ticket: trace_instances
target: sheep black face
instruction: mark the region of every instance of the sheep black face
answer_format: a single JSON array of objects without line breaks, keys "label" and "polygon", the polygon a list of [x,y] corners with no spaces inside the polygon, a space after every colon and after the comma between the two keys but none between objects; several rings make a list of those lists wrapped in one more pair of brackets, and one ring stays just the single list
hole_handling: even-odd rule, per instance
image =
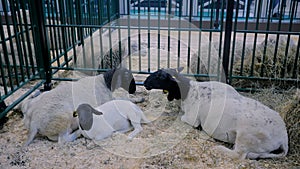
[{"label": "sheep black face", "polygon": [[128,91],[131,94],[135,93],[136,89],[136,86],[134,78],[131,71],[125,68],[121,68],[123,67],[115,69],[114,69],[111,71],[105,73],[104,76],[108,88],[110,88],[112,92],[113,91],[118,88],[121,87]]},{"label": "sheep black face", "polygon": [[156,89],[161,89],[169,92],[168,96],[168,100],[171,101],[174,99],[178,99],[177,100],[181,98],[181,95],[180,90],[175,78],[173,78],[170,74],[165,71],[161,69],[157,71],[148,76],[146,80],[144,82],[144,86],[147,90]]}]

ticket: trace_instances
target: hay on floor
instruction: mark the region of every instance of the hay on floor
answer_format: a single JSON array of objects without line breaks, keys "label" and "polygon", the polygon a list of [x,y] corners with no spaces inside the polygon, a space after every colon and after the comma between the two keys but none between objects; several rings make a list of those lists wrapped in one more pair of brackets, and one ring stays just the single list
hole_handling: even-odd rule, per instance
[{"label": "hay on floor", "polygon": [[289,155],[294,156],[299,156],[300,154],[300,91],[298,88],[297,91],[293,99],[290,100],[282,107],[281,114],[283,117],[286,124],[288,134],[289,138]]}]

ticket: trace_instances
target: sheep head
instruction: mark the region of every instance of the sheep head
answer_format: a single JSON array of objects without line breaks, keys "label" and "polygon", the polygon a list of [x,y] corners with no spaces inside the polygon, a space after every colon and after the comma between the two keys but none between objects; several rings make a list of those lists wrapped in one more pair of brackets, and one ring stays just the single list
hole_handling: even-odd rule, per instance
[{"label": "sheep head", "polygon": [[93,114],[98,115],[103,115],[103,113],[98,111],[91,106],[92,105],[86,104],[80,104],[75,112],[73,112],[73,117],[77,117],[78,115],[79,120],[79,124],[82,130],[90,130],[92,128],[93,124]]},{"label": "sheep head", "polygon": [[114,69],[113,69],[109,71],[104,74],[104,78],[107,86],[112,92],[116,89],[120,87],[124,88],[127,91],[131,94],[135,93],[136,89],[136,86],[134,78],[131,71],[123,67],[118,68]]},{"label": "sheep head", "polygon": [[[181,99],[181,94],[180,89],[178,85],[178,80],[177,82],[176,78],[178,75],[179,71],[178,71],[178,73],[176,69],[159,69],[159,70],[149,75],[145,81],[144,82],[144,86],[147,90],[156,89],[161,89],[165,91],[168,91],[168,100],[171,101],[175,99]],[[178,70],[182,70],[183,69],[178,69]]]}]

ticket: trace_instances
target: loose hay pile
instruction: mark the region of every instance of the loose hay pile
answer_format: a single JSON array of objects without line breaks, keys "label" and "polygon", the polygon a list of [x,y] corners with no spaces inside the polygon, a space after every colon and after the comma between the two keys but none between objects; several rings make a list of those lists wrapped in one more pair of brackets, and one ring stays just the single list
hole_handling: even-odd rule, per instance
[{"label": "loose hay pile", "polygon": [[288,101],[285,106],[282,107],[282,111],[281,112],[284,117],[284,121],[285,121],[288,133],[289,139],[289,155],[292,156],[298,156],[297,158],[300,158],[299,155],[300,155],[300,91],[299,88],[294,96],[294,98]]},{"label": "loose hay pile", "polygon": [[[287,38],[281,37],[278,42],[277,49],[276,46],[276,39],[270,38],[257,45],[253,56],[253,52],[245,52],[245,58],[237,61],[233,66],[233,75],[240,75],[248,77],[258,77],[277,78],[295,78],[294,76],[300,75],[300,61],[296,62],[297,44],[291,38],[288,45]],[[260,81],[245,79],[233,80],[232,85],[236,87],[250,87],[261,88],[273,86],[284,88],[289,87],[289,83],[288,85],[287,82],[279,81],[275,81],[271,82],[270,80]],[[286,58],[286,52],[288,53]]]}]

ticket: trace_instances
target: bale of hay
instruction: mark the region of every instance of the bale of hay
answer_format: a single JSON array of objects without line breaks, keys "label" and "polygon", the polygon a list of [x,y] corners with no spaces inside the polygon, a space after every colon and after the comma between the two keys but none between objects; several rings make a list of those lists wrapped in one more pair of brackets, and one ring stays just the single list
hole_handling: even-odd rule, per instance
[{"label": "bale of hay", "polygon": [[[219,70],[221,73],[222,67],[222,58],[219,58],[219,50],[223,51],[223,45],[221,45],[221,49],[220,48],[220,42],[218,41],[216,42],[212,42],[210,47],[209,48],[209,43],[205,43],[201,44],[201,52],[199,57],[198,55],[198,51],[192,55],[191,60],[191,70],[193,74],[200,74],[208,76],[212,76],[217,74]],[[249,44],[246,43],[243,51],[243,41],[235,41],[235,47],[233,51],[231,49],[230,58],[232,55],[232,51],[234,54],[234,63],[235,63],[241,59],[242,55],[243,52],[247,55],[249,54],[252,48]],[[207,81],[212,80],[208,77],[194,77],[199,81]],[[210,48],[210,52],[209,49]]]},{"label": "bale of hay", "polygon": [[[256,46],[255,55],[256,56],[252,56],[252,52],[246,52],[244,58],[237,61],[233,66],[233,75],[243,76],[248,77],[254,77],[277,78],[281,78],[284,74],[283,78],[293,78],[293,72],[296,68],[298,76],[300,75],[299,69],[300,65],[300,62],[298,62],[295,68],[295,62],[297,47],[296,43],[291,38],[289,44],[287,57],[285,57],[286,53],[287,41],[287,37],[280,37],[278,43],[276,56],[275,54],[276,40],[272,38],[267,39],[268,42],[264,41]],[[234,79],[231,84],[236,87],[249,88],[255,87],[256,88],[262,88],[269,87],[273,86],[281,88],[287,88],[291,86],[285,82],[279,81],[272,81],[268,80],[260,81],[262,80],[239,79]],[[264,56],[264,50],[266,51]],[[251,72],[253,69],[253,73]]]},{"label": "bale of hay", "polygon": [[213,42],[210,47],[209,43],[202,43],[201,45],[200,54],[199,56],[199,51],[196,52],[192,54],[191,58],[191,62],[190,69],[193,74],[200,74],[200,76],[195,76],[195,79],[199,81],[209,81],[211,76],[213,76],[217,74],[218,72],[218,64],[220,59],[219,59],[218,55],[218,51]]},{"label": "bale of hay", "polygon": [[289,155],[294,156],[299,156],[300,152],[300,91],[298,88],[297,91],[293,99],[289,100],[282,108],[280,112],[284,120],[285,121],[289,139]]}]

